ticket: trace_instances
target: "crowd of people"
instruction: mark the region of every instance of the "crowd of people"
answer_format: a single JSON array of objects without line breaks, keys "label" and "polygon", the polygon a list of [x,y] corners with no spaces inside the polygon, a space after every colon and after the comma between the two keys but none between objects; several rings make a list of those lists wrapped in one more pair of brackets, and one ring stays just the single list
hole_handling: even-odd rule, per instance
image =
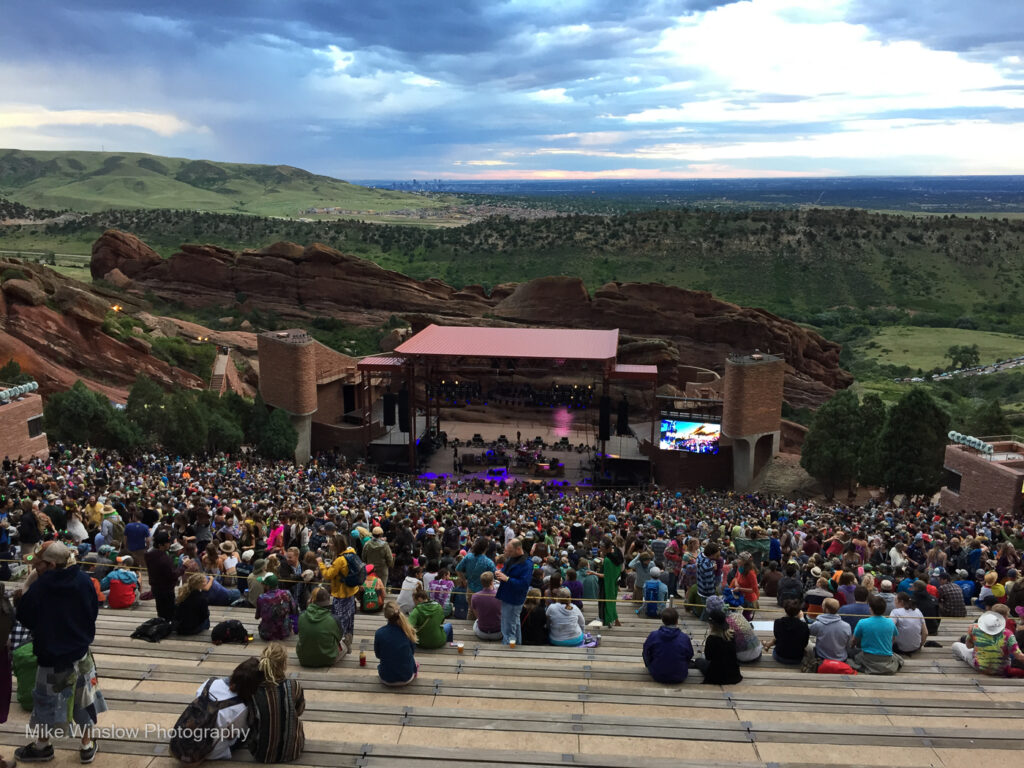
[{"label": "crowd of people", "polygon": [[[199,693],[230,704],[219,711],[224,724],[245,717],[264,743],[247,743],[259,761],[285,761],[302,751],[302,687],[285,675],[282,642],[297,634],[296,656],[304,667],[330,667],[353,651],[356,612],[382,614],[372,642],[381,683],[404,686],[417,676],[416,651],[476,640],[515,645],[593,646],[601,642],[600,630],[620,625],[620,610],[661,621],[644,643],[643,660],[655,681],[678,685],[696,668],[707,683],[732,684],[742,680],[741,668],[769,653],[780,663],[811,670],[890,674],[936,637],[942,620],[962,620],[962,637],[949,651],[981,673],[1012,676],[1024,667],[1015,624],[1024,611],[1020,524],[998,510],[948,510],[924,500],[876,501],[860,506],[711,491],[675,492],[658,489],[594,489],[467,480],[437,481],[382,475],[330,455],[299,467],[242,456],[187,460],[149,455],[132,460],[75,446],[55,446],[49,460],[4,460],[0,507],[0,579],[27,575],[15,598],[17,620],[4,657],[31,640],[37,664],[32,722],[53,728],[68,718],[88,726],[105,707],[89,651],[99,610],[123,610],[152,599],[159,617],[179,635],[230,633],[231,627],[211,626],[210,606],[237,606],[267,644],[260,658],[245,661],[230,678],[202,688]],[[699,656],[679,622],[686,610],[708,623]],[[24,762],[52,759],[49,740],[39,738],[16,754]],[[773,619],[772,638],[762,642],[752,624],[758,617]],[[202,758],[230,757],[232,745],[224,742]],[[82,740],[82,762],[95,755],[95,740]],[[470,619],[472,628],[456,631],[450,619]],[[60,632],[48,617],[61,612]],[[294,722],[276,716],[287,709]]]}]

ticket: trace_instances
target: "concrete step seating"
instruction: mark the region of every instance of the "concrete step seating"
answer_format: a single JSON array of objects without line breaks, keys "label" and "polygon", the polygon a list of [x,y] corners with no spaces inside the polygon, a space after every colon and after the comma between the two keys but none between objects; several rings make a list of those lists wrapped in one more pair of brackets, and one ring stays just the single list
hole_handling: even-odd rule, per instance
[{"label": "concrete step seating", "polygon": [[[768,655],[743,669],[744,681],[737,686],[705,686],[696,670],[682,687],[656,685],[646,674],[640,655],[643,639],[659,623],[629,615],[621,628],[600,630],[604,640],[597,650],[523,646],[513,650],[475,639],[468,622],[455,621],[457,639],[466,643],[462,656],[453,648],[417,652],[420,677],[406,689],[388,689],[377,682],[371,639],[382,617],[357,615],[354,653],[329,671],[301,669],[292,652],[289,670],[305,687],[307,707],[303,720],[308,746],[297,766],[394,766],[464,768],[475,766],[719,766],[965,766],[977,763],[1024,766],[1017,738],[1024,721],[1024,682],[982,677],[952,657],[949,647],[965,630],[968,623],[946,620],[937,639],[944,647],[923,649],[894,677],[812,675],[775,663]],[[96,764],[124,768],[160,768],[177,765],[165,743],[145,734],[146,723],[171,727],[200,684],[211,675],[228,675],[238,662],[264,647],[258,639],[250,646],[212,646],[208,634],[150,644],[128,638],[135,626],[156,614],[152,602],[128,611],[101,610],[93,651],[110,711],[101,716],[101,726],[140,730],[102,743]],[[24,742],[28,715],[14,702],[8,722],[0,730],[3,753]],[[235,618],[256,630],[250,610],[214,608],[212,621]],[[59,743],[56,764],[78,764],[74,743]],[[698,649],[707,629],[690,617],[684,625]],[[358,666],[358,649],[367,650],[367,667]]]}]

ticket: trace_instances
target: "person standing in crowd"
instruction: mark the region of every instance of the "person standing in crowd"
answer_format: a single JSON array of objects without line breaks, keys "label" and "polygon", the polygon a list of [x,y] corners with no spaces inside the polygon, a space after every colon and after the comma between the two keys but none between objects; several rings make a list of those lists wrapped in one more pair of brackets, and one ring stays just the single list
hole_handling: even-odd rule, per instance
[{"label": "person standing in crowd", "polygon": [[355,598],[361,585],[349,586],[345,583],[348,572],[348,561],[345,555],[355,555],[355,551],[348,543],[343,534],[337,534],[330,540],[330,548],[333,560],[329,566],[321,560],[318,561],[323,579],[329,583],[332,597],[332,611],[342,631],[347,652],[351,652],[354,632]]},{"label": "person standing in crowd", "polygon": [[153,546],[146,554],[146,564],[148,576],[149,586],[154,598],[158,617],[169,621],[174,619],[174,592],[178,579],[168,552],[171,543],[169,535],[166,530],[160,529],[153,537]]},{"label": "person standing in crowd", "polygon": [[467,585],[470,598],[470,608],[468,616],[471,620],[475,617],[472,606],[472,595],[479,591],[483,588],[480,582],[481,575],[486,572],[495,573],[495,563],[486,554],[490,541],[485,537],[481,536],[475,540],[471,551],[466,557],[462,558],[456,566],[456,572],[464,575],[467,581]]},{"label": "person standing in crowd", "polygon": [[[391,569],[394,565],[394,555],[388,543],[385,539],[383,528],[376,525],[372,530],[372,538],[364,545],[361,558],[367,566],[372,565],[378,578],[386,585],[388,581]],[[380,595],[382,600],[384,596]]]},{"label": "person standing in crowd", "polygon": [[139,519],[139,514],[136,512],[131,514],[131,521],[125,527],[125,547],[135,563],[143,563],[150,540],[150,529],[143,523]]},{"label": "person standing in crowd", "polygon": [[604,610],[603,623],[605,627],[622,626],[617,614],[617,607],[619,582],[624,562],[624,557],[611,538],[606,536],[601,541],[601,553],[603,557],[602,569],[598,577],[601,581],[602,585],[601,597],[603,598]]},{"label": "person standing in crowd", "polygon": [[690,663],[694,656],[691,640],[678,626],[679,616],[678,611],[671,606],[663,610],[661,614],[662,626],[649,634],[643,646],[643,660],[653,680],[662,684],[677,685],[683,683],[687,677]]},{"label": "person standing in crowd", "polygon": [[34,701],[30,724],[41,728],[34,742],[15,750],[16,760],[23,762],[44,762],[54,759],[54,749],[49,740],[55,728],[67,728],[69,721],[83,727],[79,755],[81,763],[92,763],[98,744],[91,733],[100,713],[108,709],[98,685],[96,668],[89,649],[95,637],[99,604],[90,578],[75,565],[68,547],[57,541],[48,544],[35,563],[37,577],[17,601],[16,620],[32,633],[33,647],[38,664],[35,682]]},{"label": "person standing in crowd", "polygon": [[496,596],[501,604],[501,630],[503,644],[508,645],[514,640],[517,644],[522,645],[521,625],[520,621],[522,609],[532,580],[533,565],[524,553],[522,543],[519,539],[513,539],[506,545],[505,552],[506,558],[504,569],[496,574],[496,578],[500,583]]}]

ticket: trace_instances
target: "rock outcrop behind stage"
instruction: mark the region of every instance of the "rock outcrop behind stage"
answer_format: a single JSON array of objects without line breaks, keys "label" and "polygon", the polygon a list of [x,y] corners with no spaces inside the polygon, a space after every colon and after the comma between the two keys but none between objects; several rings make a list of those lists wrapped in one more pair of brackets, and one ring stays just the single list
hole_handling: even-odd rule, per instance
[{"label": "rock outcrop behind stage", "polygon": [[111,229],[94,243],[91,267],[93,278],[118,279],[129,293],[152,295],[190,307],[249,305],[299,324],[318,316],[335,317],[349,323],[377,327],[394,314],[413,317],[415,326],[424,323],[554,326],[585,328],[619,328],[624,342],[619,361],[657,363],[665,384],[676,384],[679,365],[706,367],[720,371],[727,354],[758,349],[783,356],[788,364],[785,395],[792,406],[816,406],[853,380],[839,365],[840,346],[771,313],[724,302],[707,293],[652,283],[609,283],[591,294],[579,278],[551,277],[497,286],[488,293],[481,286],[454,287],[437,280],[419,281],[317,243],[305,247],[283,241],[257,251],[236,252],[209,245],[185,245],[168,259],[161,259],[135,236]]}]

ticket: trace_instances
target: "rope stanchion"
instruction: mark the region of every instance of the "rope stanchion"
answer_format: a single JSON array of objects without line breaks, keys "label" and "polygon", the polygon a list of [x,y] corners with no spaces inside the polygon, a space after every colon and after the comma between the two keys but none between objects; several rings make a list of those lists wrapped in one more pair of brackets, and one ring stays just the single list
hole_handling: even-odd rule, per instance
[{"label": "rope stanchion", "polygon": [[[663,602],[631,598],[602,598],[582,598],[583,601],[590,603],[609,603],[633,605],[643,605],[654,602]],[[723,609],[734,612],[748,611],[757,614],[785,614],[784,609],[776,606],[751,608],[743,606],[727,606]],[[924,616],[920,619],[938,621],[976,623],[973,617]],[[313,580],[278,578],[278,584],[303,584],[308,585],[329,583],[315,576]],[[666,606],[685,608],[706,608],[706,603],[677,602],[670,597],[664,602]],[[112,562],[87,564],[141,572],[147,570],[141,566],[125,566]],[[386,588],[385,593],[389,596],[399,595],[404,592],[413,591],[415,587],[401,588]],[[31,562],[32,554],[26,560],[8,559],[0,558],[0,563],[20,563]],[[844,614],[851,618],[868,618],[874,614]],[[217,576],[201,571],[194,571],[205,576]],[[248,575],[232,577],[246,580]],[[78,560],[77,565],[84,564]],[[551,600],[555,598],[541,598]]]}]

